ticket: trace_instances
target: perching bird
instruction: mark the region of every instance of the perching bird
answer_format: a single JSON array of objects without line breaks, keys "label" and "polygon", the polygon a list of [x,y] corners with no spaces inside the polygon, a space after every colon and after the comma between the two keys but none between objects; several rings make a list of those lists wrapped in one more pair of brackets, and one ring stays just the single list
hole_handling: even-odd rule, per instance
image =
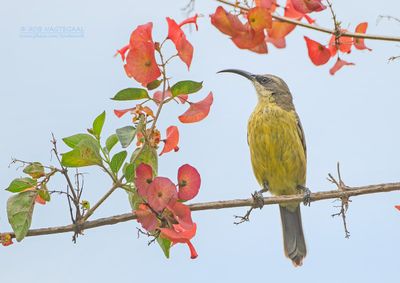
[{"label": "perching bird", "polygon": [[[273,196],[297,194],[301,190],[309,190],[305,187],[306,177],[306,146],[303,129],[293,103],[292,96],[286,83],[278,77],[273,75],[255,75],[238,69],[229,69],[218,72],[228,72],[238,74],[250,80],[253,84],[256,90],[258,98],[258,103],[249,119],[247,136],[253,170],[256,178],[262,189],[259,193],[269,191]],[[300,210],[300,203],[280,204],[285,256],[290,258],[295,266],[301,266],[306,253],[306,246],[302,226]]]}]

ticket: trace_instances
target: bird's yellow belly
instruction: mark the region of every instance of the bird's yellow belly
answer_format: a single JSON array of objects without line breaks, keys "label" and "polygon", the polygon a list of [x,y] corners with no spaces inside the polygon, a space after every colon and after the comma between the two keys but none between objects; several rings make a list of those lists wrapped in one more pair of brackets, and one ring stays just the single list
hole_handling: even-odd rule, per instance
[{"label": "bird's yellow belly", "polygon": [[305,151],[298,131],[298,126],[295,114],[277,107],[256,107],[255,111],[251,114],[248,124],[248,143],[250,148],[251,160],[254,173],[257,180],[261,186],[267,184],[271,194],[276,195],[285,195],[298,193],[298,185],[305,185],[306,171],[306,160]]}]

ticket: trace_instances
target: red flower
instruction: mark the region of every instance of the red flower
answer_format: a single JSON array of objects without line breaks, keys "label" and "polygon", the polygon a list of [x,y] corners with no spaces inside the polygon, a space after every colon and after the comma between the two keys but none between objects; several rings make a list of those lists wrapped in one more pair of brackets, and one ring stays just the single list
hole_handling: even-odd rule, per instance
[{"label": "red flower", "polygon": [[153,181],[148,187],[147,194],[147,201],[151,208],[158,212],[162,211],[166,207],[175,203],[177,199],[177,192],[175,186],[170,179],[163,177],[156,177]]},{"label": "red flower", "polygon": [[160,228],[161,234],[160,236],[169,239],[173,244],[180,243],[186,243],[190,249],[191,259],[195,259],[198,255],[193,245],[190,241],[195,235],[196,233],[196,223],[193,223],[192,228],[188,230],[183,229],[183,228],[178,225],[174,225],[174,228]]},{"label": "red flower", "polygon": [[[364,39],[362,38],[353,38],[353,43],[356,49],[362,50],[366,49],[370,51],[372,51],[373,50],[365,46]],[[367,30],[368,24],[367,22],[363,22],[363,23],[358,24],[355,30],[356,33],[361,33],[365,34],[366,30]]]},{"label": "red flower", "polygon": [[268,28],[271,28],[272,22],[272,18],[271,14],[268,9],[260,7],[256,7],[249,10],[247,16],[249,24],[253,30],[257,31],[261,31]]},{"label": "red flower", "polygon": [[173,206],[169,206],[168,208],[174,215],[176,221],[178,222],[181,227],[187,230],[191,229],[193,225],[193,222],[191,216],[191,211],[189,207],[184,204],[180,202],[176,202]]},{"label": "red flower", "polygon": [[187,24],[191,24],[191,23],[195,25],[196,29],[197,32],[198,30],[198,26],[197,22],[198,14],[195,14],[195,16],[188,18],[183,21],[179,24],[179,27],[181,27]]},{"label": "red flower", "polygon": [[172,19],[168,17],[166,18],[168,25],[168,39],[170,39],[174,44],[178,52],[178,55],[182,61],[186,64],[189,69],[190,67],[193,56],[193,47],[187,39],[184,33],[181,29],[180,25],[179,25]]},{"label": "red flower", "polygon": [[141,163],[136,169],[135,185],[137,189],[138,193],[141,197],[147,197],[147,195],[149,187],[153,180],[153,171],[151,166],[147,164],[143,163]]},{"label": "red flower", "polygon": [[12,238],[10,234],[0,234],[0,241],[3,246],[8,246],[12,244],[13,244]]},{"label": "red flower", "polygon": [[348,62],[343,60],[342,61],[339,57],[334,65],[329,71],[330,74],[333,75],[344,66],[355,65],[354,63]]},{"label": "red flower", "polygon": [[299,12],[304,14],[309,13],[316,11],[321,11],[327,8],[320,2],[323,0],[291,0],[292,3],[294,8]]},{"label": "red flower", "polygon": [[164,141],[164,147],[160,153],[159,155],[161,156],[163,154],[171,151],[174,150],[175,152],[179,150],[178,144],[179,142],[179,131],[177,127],[175,126],[171,126],[166,129],[167,134],[166,138]]},{"label": "red flower", "polygon": [[135,213],[137,217],[137,221],[142,225],[142,227],[148,231],[152,231],[156,229],[157,228],[159,224],[158,220],[156,216],[150,209],[147,205],[141,203],[136,211],[135,209]]},{"label": "red flower", "polygon": [[[126,72],[128,76],[133,78],[140,83],[145,86],[149,83],[157,79],[161,74],[160,70],[155,59],[155,48],[154,43],[152,37],[152,24],[151,22],[144,25],[140,25],[133,31],[131,35],[128,54],[126,58],[126,63],[124,66]],[[120,50],[121,57],[125,60],[124,55],[126,51],[126,46]]]},{"label": "red flower", "polygon": [[305,36],[303,37],[306,41],[309,56],[312,62],[317,66],[322,65],[328,62],[331,56],[331,54],[328,48],[327,48],[321,44]]},{"label": "red flower", "polygon": [[178,182],[179,188],[178,199],[186,201],[192,199],[198,194],[200,187],[201,183],[201,179],[200,175],[196,169],[190,165],[189,164],[185,164],[178,169]]},{"label": "red flower", "polygon": [[207,117],[209,113],[211,106],[213,102],[213,95],[211,91],[206,98],[196,103],[190,103],[190,108],[177,118],[183,123],[192,123],[200,121]]},{"label": "red flower", "polygon": [[394,207],[400,211],[400,205],[397,205]]},{"label": "red flower", "polygon": [[[153,95],[153,99],[156,104],[158,105],[162,100],[163,92],[161,91],[156,91]],[[166,91],[164,95],[164,101],[172,96],[172,95],[170,90],[166,90]]]},{"label": "red flower", "polygon": [[[338,50],[343,53],[349,53],[351,52],[351,48],[353,43],[353,39],[350,37],[344,36],[340,36],[337,45],[336,42],[335,35],[332,35],[331,39],[330,40],[328,48],[329,48],[332,57],[335,56]],[[348,30],[341,30],[341,32],[345,32]]]}]

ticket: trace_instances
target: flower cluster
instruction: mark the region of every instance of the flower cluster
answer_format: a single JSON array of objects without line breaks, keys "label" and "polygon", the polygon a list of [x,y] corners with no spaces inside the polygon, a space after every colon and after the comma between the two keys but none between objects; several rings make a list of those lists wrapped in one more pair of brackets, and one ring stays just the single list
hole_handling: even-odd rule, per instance
[{"label": "flower cluster", "polygon": [[[284,6],[277,3],[277,0],[255,0],[255,5],[253,8],[243,9],[237,14],[230,13],[220,6],[216,9],[215,13],[211,15],[211,23],[221,32],[231,37],[231,39],[238,48],[245,49],[262,54],[268,53],[268,42],[278,48],[286,48],[286,36],[296,28],[295,24],[278,20],[271,17],[277,8],[282,8],[284,13],[284,17],[298,21],[300,21],[304,18],[310,24],[314,24],[316,21],[309,16],[310,13],[324,11],[327,7],[322,4],[322,0],[287,0]],[[321,44],[305,36],[305,39],[308,50],[308,54],[313,64],[319,66],[328,62],[330,58],[336,56],[337,51],[349,54],[352,46],[359,50],[370,49],[365,46],[363,39],[343,36],[338,34],[333,35],[328,45]],[[335,64],[330,70],[330,74],[333,75],[345,65],[355,65],[342,59],[338,56]],[[367,23],[360,23],[355,30],[356,33],[365,33],[368,25]],[[246,21],[244,23],[240,20],[240,16],[244,17]],[[346,32],[347,30],[341,29],[338,33]]]},{"label": "flower cluster", "polygon": [[176,186],[169,178],[164,177],[154,176],[152,167],[146,163],[141,163],[136,170],[135,186],[137,190],[137,193],[140,198],[140,202],[134,212],[137,216],[137,220],[142,226],[145,229],[153,235],[167,239],[173,244],[180,243],[184,243],[188,245],[192,259],[197,258],[197,253],[191,241],[196,233],[196,224],[192,221],[190,208],[181,202],[193,199],[198,193],[200,188],[201,180],[199,173],[195,168],[187,164],[181,166],[178,170],[178,182]]}]

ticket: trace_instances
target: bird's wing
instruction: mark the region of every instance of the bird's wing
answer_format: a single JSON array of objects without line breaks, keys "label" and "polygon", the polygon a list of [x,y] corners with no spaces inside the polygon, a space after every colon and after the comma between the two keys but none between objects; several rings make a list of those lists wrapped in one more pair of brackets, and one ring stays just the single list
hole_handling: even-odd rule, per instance
[{"label": "bird's wing", "polygon": [[301,122],[297,113],[296,112],[297,127],[297,131],[303,146],[304,152],[307,159],[307,150],[305,137],[303,129]]}]

